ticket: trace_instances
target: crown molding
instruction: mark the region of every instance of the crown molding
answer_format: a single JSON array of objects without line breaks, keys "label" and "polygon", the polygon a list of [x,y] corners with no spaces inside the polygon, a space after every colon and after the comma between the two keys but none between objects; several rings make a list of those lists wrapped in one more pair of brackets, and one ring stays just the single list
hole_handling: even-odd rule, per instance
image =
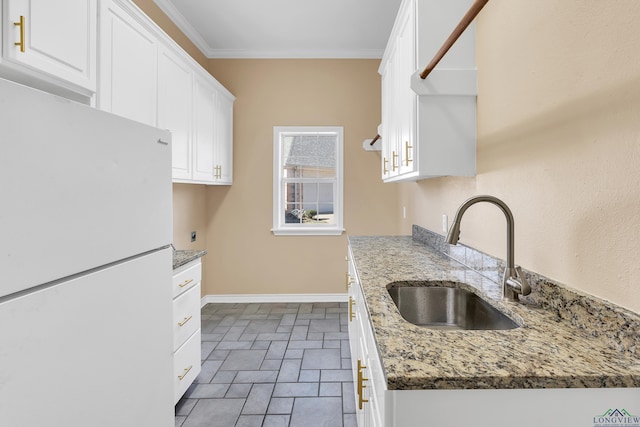
[{"label": "crown molding", "polygon": [[376,49],[350,50],[305,50],[296,49],[268,50],[246,49],[212,49],[207,52],[207,57],[221,59],[225,58],[250,59],[381,59],[384,51]]},{"label": "crown molding", "polygon": [[154,2],[169,18],[206,57],[209,57],[208,52],[211,51],[211,48],[201,34],[196,30],[173,4],[170,0],[153,0]]},{"label": "crown molding", "polygon": [[384,53],[383,49],[332,50],[302,50],[298,49],[290,50],[286,49],[278,50],[236,49],[213,49],[197,30],[193,27],[179,10],[174,5],[171,0],[153,0],[154,2],[194,44],[207,58],[212,59],[381,59]]}]

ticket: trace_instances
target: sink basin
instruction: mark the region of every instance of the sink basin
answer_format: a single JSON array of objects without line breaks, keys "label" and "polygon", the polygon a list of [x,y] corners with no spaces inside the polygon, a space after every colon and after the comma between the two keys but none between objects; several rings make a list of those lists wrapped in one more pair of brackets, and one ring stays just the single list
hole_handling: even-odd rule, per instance
[{"label": "sink basin", "polygon": [[513,320],[474,293],[464,288],[454,287],[431,286],[427,283],[423,286],[392,284],[387,287],[389,293],[404,319],[416,325],[434,329],[451,330],[504,330],[520,327]]}]

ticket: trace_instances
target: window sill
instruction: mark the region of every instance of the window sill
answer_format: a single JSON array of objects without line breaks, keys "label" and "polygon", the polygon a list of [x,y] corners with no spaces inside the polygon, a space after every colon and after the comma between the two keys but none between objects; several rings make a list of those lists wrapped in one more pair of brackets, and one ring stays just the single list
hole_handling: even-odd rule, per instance
[{"label": "window sill", "polygon": [[274,228],[270,231],[276,236],[303,236],[326,235],[334,235],[338,236],[343,234],[346,230],[342,228],[304,227],[306,228]]}]

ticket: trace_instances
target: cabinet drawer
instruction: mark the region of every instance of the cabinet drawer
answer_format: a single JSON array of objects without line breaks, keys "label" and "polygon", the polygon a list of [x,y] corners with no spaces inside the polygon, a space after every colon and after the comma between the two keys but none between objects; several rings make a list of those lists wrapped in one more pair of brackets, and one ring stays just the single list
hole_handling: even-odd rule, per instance
[{"label": "cabinet drawer", "polygon": [[173,298],[174,298],[186,291],[195,285],[201,282],[201,262],[199,259],[174,270],[173,276]]},{"label": "cabinet drawer", "polygon": [[173,322],[174,327],[173,331],[174,345],[173,351],[176,351],[196,330],[200,328],[200,284],[198,283],[173,301]]},{"label": "cabinet drawer", "polygon": [[201,368],[200,360],[201,354],[201,334],[199,328],[174,354],[174,405],[179,400],[200,372]]}]

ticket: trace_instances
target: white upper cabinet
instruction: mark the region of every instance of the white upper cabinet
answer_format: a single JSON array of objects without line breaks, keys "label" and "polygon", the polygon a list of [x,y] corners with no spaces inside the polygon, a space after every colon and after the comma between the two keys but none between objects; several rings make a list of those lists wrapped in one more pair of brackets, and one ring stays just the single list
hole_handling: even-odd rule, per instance
[{"label": "white upper cabinet", "polygon": [[219,93],[216,99],[216,119],[217,123],[215,135],[215,149],[214,163],[217,168],[216,179],[216,184],[225,185],[231,185],[233,180],[233,98],[223,93]]},{"label": "white upper cabinet", "polygon": [[136,15],[118,5],[115,1],[103,0],[101,4],[100,51],[100,71],[98,105],[100,109],[153,126],[157,125],[157,39],[139,21]]},{"label": "white upper cabinet", "polygon": [[215,182],[217,169],[214,160],[214,141],[216,124],[215,117],[216,91],[202,79],[196,79],[195,83],[194,98],[194,129],[193,152],[193,174],[192,178],[194,181],[209,182]]},{"label": "white upper cabinet", "polygon": [[[212,185],[232,185],[232,143],[233,97],[223,91],[206,76],[194,75],[192,114],[192,137],[187,147],[180,149],[178,156],[174,156],[174,182],[181,182],[202,183]],[[180,170],[175,166],[181,165]],[[183,170],[182,165],[188,168]]]},{"label": "white upper cabinet", "polygon": [[98,97],[98,108],[144,123],[172,131],[172,176],[174,182],[216,185],[230,185],[232,181],[232,112],[234,97],[218,82],[129,0],[102,0],[100,13],[100,69]]},{"label": "white upper cabinet", "polygon": [[474,25],[470,26],[427,78],[423,81],[418,75],[429,62],[472,4],[472,0],[445,2],[438,0],[404,0],[401,5],[379,69],[382,79],[382,177],[385,182],[411,181],[441,176],[475,176],[476,124],[476,100],[477,90],[476,77]]},{"label": "white upper cabinet", "polygon": [[172,175],[174,179],[191,179],[192,156],[191,143],[192,137],[192,123],[191,119],[193,111],[192,105],[193,93],[193,72],[188,63],[165,47],[161,46],[158,59],[158,127],[170,130],[172,134]]},{"label": "white upper cabinet", "polygon": [[4,0],[2,4],[2,76],[42,89],[67,95],[71,93],[69,97],[86,102],[96,92],[96,47],[97,25],[97,0]]}]

